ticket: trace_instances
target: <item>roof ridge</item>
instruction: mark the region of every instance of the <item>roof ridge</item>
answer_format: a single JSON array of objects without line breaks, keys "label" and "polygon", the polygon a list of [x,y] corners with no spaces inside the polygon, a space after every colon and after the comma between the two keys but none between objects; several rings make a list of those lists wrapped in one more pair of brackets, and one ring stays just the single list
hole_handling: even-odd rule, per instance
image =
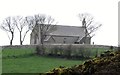
[{"label": "roof ridge", "polygon": [[57,26],[68,27],[76,27],[79,28],[77,27],[82,28],[84,27],[80,26],[76,26],[64,25],[55,25]]}]

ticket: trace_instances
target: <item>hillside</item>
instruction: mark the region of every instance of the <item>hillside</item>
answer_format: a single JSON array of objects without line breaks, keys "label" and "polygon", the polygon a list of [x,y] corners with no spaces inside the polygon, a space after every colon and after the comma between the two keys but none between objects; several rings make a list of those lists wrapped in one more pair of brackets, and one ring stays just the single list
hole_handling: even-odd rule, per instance
[{"label": "hillside", "polygon": [[76,65],[70,68],[66,68],[61,66],[58,68],[56,68],[47,73],[47,75],[50,75],[48,74],[53,75],[119,75],[120,73],[120,51],[112,52],[113,51],[108,51],[103,54],[101,54],[101,56],[87,61],[82,65]]}]

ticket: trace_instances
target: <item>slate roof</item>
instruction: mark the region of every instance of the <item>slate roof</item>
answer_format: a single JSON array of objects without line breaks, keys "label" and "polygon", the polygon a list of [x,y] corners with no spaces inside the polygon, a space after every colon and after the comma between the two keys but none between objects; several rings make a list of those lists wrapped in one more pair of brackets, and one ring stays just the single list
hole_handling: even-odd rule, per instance
[{"label": "slate roof", "polygon": [[[78,26],[72,26],[58,25],[52,25],[56,27],[52,29],[50,27],[50,30],[47,34],[46,39],[45,37],[44,41],[48,41],[51,37],[52,35],[52,37],[56,36],[60,36],[67,37],[65,36],[70,37],[68,36],[73,37],[78,37],[79,38],[78,41],[80,41],[83,37],[84,35],[85,37],[84,27]],[[38,28],[38,27],[37,26],[37,28]],[[90,37],[90,36],[89,35],[89,37]]]},{"label": "slate roof", "polygon": [[51,32],[51,33],[48,34],[50,35],[63,36],[79,36],[77,37],[84,36],[85,35],[84,28],[83,27],[73,26],[68,26],[56,25],[56,30]]}]

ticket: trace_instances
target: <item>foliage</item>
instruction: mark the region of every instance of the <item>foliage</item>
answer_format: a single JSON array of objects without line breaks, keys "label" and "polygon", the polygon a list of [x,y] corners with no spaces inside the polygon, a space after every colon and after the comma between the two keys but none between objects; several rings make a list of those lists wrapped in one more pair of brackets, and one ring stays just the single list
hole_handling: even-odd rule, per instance
[{"label": "foliage", "polygon": [[64,50],[64,56],[67,56],[65,57],[70,58],[72,53],[72,46],[71,45],[67,46]]},{"label": "foliage", "polygon": [[[67,46],[63,48],[62,46],[57,46],[49,48],[44,48],[45,53],[44,51],[45,54],[42,55],[46,55],[55,57],[59,57],[71,59],[87,59],[92,58],[96,56],[97,57],[98,55],[99,57],[101,53],[107,51],[103,48],[84,48],[86,47],[75,48],[71,45]],[[41,47],[40,50],[41,52]]]},{"label": "foliage", "polygon": [[37,45],[36,48],[36,54],[39,55],[44,55],[45,49],[44,45],[41,46]]},{"label": "foliage", "polygon": [[[101,74],[106,75],[104,74],[114,75],[112,74],[117,75],[119,75],[120,73],[120,51],[113,52],[109,51],[108,51],[103,54],[106,56],[102,57],[94,58],[94,59],[86,61],[83,65],[76,65],[70,68],[60,68],[62,67],[56,68],[50,71],[51,74],[52,71],[52,74],[50,75],[96,75]],[[47,73],[48,75],[49,73],[49,72]]]}]

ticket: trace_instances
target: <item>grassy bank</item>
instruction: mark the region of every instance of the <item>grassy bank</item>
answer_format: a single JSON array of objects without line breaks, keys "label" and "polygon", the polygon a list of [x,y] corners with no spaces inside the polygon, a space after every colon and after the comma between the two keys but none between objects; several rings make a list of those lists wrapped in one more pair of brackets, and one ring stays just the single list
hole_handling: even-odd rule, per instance
[{"label": "grassy bank", "polygon": [[117,51],[107,51],[103,53],[105,54],[103,54],[99,57],[86,61],[85,62],[85,63],[81,65],[77,65],[73,67],[67,68],[59,68],[61,67],[57,68],[53,69],[53,70],[48,72],[48,73],[42,75],[50,75],[48,74],[53,75],[120,75],[120,50]]},{"label": "grassy bank", "polygon": [[[47,72],[52,69],[60,66],[70,67],[71,66],[82,64],[85,60],[70,60],[63,58],[50,57],[46,56],[39,56],[35,55],[35,49],[33,48],[22,48],[24,49],[19,48],[15,49],[17,48],[7,48],[3,50],[2,51],[2,72],[5,73],[42,73]],[[99,54],[105,51],[104,49],[91,49],[93,50],[89,50],[92,56],[90,57],[93,57],[97,54],[95,53]]]},{"label": "grassy bank", "polygon": [[2,66],[3,68],[3,73],[41,73],[49,71],[51,69],[56,68],[54,67],[59,67],[60,65],[68,67],[75,65],[80,64],[84,62],[83,60],[72,60],[62,59],[58,58],[60,59],[56,58],[52,58],[39,56],[31,56],[22,58],[21,57],[15,58],[10,58],[6,59],[8,58],[2,60],[3,64]]},{"label": "grassy bank", "polygon": [[84,60],[67,60],[69,59],[56,58],[44,56],[38,56],[34,54],[35,52],[35,50],[33,49],[5,49],[4,51],[3,49],[2,56],[3,56],[2,63],[2,72],[5,73],[41,73],[46,72],[52,69],[53,68],[58,67],[62,65],[63,66],[69,67],[75,65],[80,64],[84,62]]}]

